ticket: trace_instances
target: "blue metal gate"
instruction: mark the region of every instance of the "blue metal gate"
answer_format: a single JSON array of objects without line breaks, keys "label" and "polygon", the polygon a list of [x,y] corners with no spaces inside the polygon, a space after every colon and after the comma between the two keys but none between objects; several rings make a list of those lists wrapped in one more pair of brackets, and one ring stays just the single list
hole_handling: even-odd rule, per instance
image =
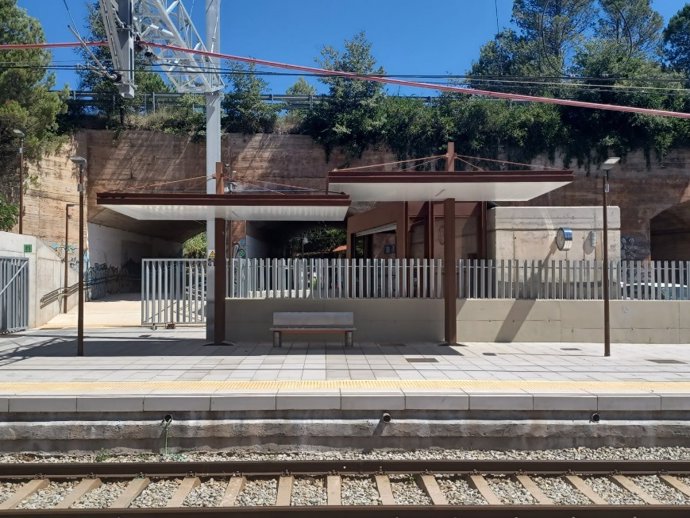
[{"label": "blue metal gate", "polygon": [[27,328],[29,317],[29,258],[0,257],[0,334],[16,332]]}]

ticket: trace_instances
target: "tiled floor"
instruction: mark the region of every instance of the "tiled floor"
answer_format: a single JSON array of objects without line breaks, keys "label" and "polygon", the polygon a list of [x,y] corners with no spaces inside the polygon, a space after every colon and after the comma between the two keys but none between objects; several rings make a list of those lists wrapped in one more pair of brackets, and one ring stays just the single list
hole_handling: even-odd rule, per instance
[{"label": "tiled floor", "polygon": [[202,328],[151,331],[143,328],[127,328],[86,330],[85,357],[77,357],[74,330],[37,330],[0,337],[0,382],[118,381],[329,380],[419,380],[562,381],[681,382],[690,381],[690,347],[683,345],[646,345],[614,344],[612,357],[603,357],[603,344],[523,343],[471,343],[448,347],[432,343],[413,343],[394,346],[372,343],[356,343],[353,348],[344,349],[340,343],[286,343],[278,350],[269,343],[206,347]]}]

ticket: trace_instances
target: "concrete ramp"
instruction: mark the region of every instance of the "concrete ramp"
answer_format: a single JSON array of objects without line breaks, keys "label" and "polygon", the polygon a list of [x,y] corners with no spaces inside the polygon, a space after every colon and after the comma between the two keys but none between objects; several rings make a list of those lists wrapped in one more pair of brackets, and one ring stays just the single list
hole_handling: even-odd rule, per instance
[{"label": "concrete ramp", "polygon": [[[110,295],[102,299],[85,302],[84,309],[84,329],[111,328],[141,326],[141,302],[139,293],[122,293]],[[41,329],[58,329],[77,328],[78,307],[76,306],[66,313],[59,314],[41,327]]]}]

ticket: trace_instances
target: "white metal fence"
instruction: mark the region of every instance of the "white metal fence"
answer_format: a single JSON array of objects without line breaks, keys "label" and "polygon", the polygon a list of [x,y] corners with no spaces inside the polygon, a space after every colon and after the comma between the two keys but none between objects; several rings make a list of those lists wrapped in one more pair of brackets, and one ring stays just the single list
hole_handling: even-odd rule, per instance
[{"label": "white metal fence", "polygon": [[203,259],[142,259],[141,295],[141,319],[142,325],[152,325],[172,323],[179,324],[203,324],[206,319],[206,277],[207,261]]},{"label": "white metal fence", "polygon": [[[597,300],[603,298],[603,261],[560,261],[460,260],[458,268],[458,298],[541,299]],[[666,300],[690,300],[690,290],[688,283],[690,272],[690,261],[609,261],[609,295],[611,299]]]},{"label": "white metal fence", "polygon": [[26,329],[28,326],[29,314],[29,258],[5,257],[0,257],[0,333],[10,333]]},{"label": "white metal fence", "polygon": [[228,276],[228,296],[232,298],[310,298],[323,299],[346,298],[441,298],[443,294],[442,285],[442,261],[433,259],[245,259],[232,259]]},{"label": "white metal fence", "polygon": [[[227,297],[234,298],[360,299],[365,298],[443,298],[443,260],[412,259],[229,259]],[[603,298],[603,263],[599,261],[528,261],[458,260],[458,298],[599,300]],[[202,324],[206,319],[206,281],[207,261],[203,259],[144,259],[142,263],[142,325],[171,323]],[[610,299],[669,300],[690,300],[690,261],[611,261],[609,265]]]}]

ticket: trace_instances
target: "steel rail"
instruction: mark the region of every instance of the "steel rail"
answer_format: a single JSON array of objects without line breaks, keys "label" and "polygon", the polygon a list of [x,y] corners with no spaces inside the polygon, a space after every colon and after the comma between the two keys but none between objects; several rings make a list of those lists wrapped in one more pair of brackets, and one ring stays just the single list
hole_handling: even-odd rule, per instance
[{"label": "steel rail", "polygon": [[253,460],[248,461],[194,462],[72,463],[0,463],[0,480],[35,478],[50,478],[54,479],[96,476],[103,478],[120,478],[146,476],[159,478],[192,476],[211,477],[240,475],[247,476],[312,475],[319,474],[448,474],[465,475],[477,473],[494,474],[561,475],[573,473],[584,475],[608,475],[620,473],[629,475],[679,474],[690,475],[690,461],[643,460],[627,461],[560,460],[556,461],[526,460],[321,460],[273,461]]},{"label": "steel rail", "polygon": [[209,507],[134,509],[61,509],[39,510],[13,509],[8,511],[0,511],[0,516],[32,518],[69,518],[90,516],[105,518],[138,517],[156,517],[195,518],[201,515],[217,517],[228,516],[254,516],[264,518],[280,518],[286,516],[342,518],[416,518],[429,514],[435,518],[658,518],[688,518],[688,507],[667,505],[653,506],[632,506],[628,505],[592,506],[512,505],[495,506],[484,505],[464,506],[403,505],[389,506],[370,506],[258,507],[235,507],[217,508]]}]

